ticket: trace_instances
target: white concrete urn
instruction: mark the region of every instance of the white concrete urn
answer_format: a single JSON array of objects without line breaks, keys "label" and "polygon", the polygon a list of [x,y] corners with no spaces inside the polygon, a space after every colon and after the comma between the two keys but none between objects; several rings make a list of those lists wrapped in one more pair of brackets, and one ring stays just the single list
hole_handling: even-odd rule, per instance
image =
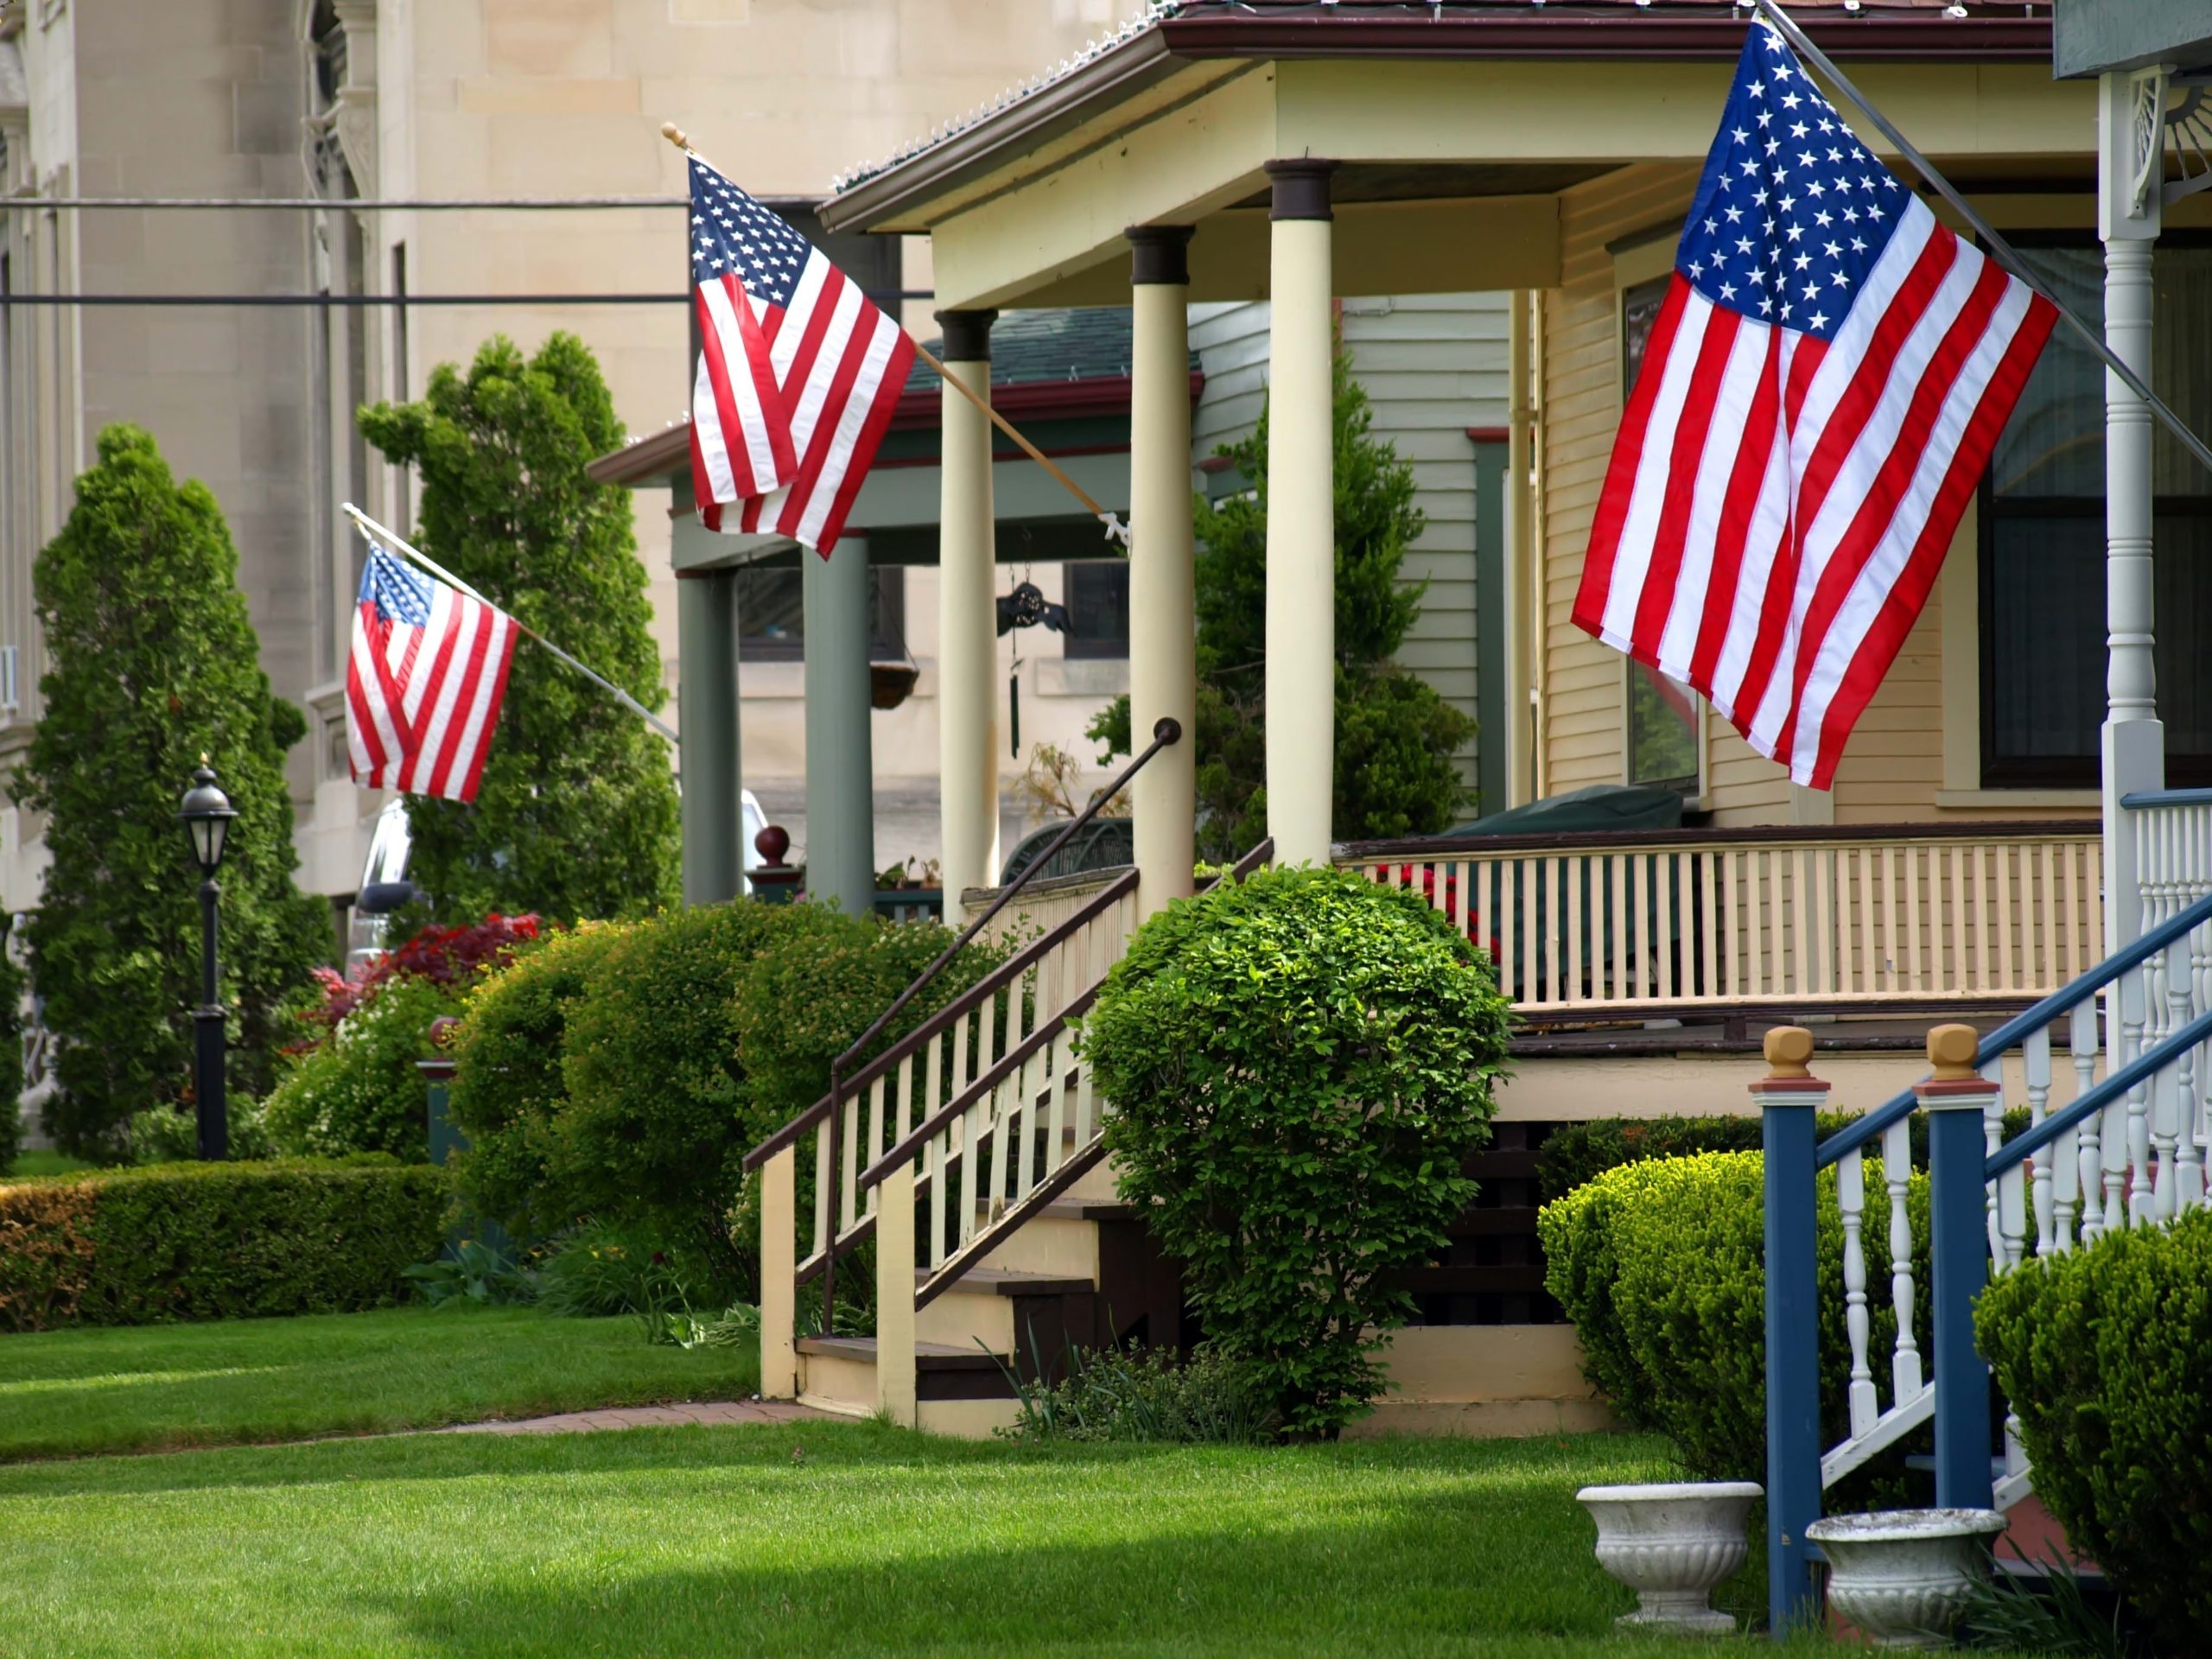
[{"label": "white concrete urn", "polygon": [[1746,1525],[1749,1510],[1764,1490],[1752,1482],[1589,1486],[1576,1494],[1598,1526],[1596,1559],[1606,1573],[1638,1592],[1639,1607],[1615,1622],[1625,1630],[1703,1636],[1733,1633],[1732,1618],[1710,1608],[1709,1592],[1744,1565],[1748,1551]]},{"label": "white concrete urn", "polygon": [[1995,1510],[1943,1509],[1853,1514],[1823,1518],[1807,1526],[1805,1537],[1820,1547],[1829,1564],[1828,1605],[1881,1648],[1933,1648],[1947,1643],[1977,1583],[1989,1572],[1990,1541],[2005,1528],[2005,1518]]}]

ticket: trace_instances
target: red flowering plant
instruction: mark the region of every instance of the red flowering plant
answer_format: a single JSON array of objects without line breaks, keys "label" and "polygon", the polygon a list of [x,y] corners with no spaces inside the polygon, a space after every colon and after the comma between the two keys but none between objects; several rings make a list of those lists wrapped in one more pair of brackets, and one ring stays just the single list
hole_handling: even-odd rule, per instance
[{"label": "red flowering plant", "polygon": [[[1440,899],[1438,892],[1438,872],[1435,864],[1410,865],[1399,865],[1395,885],[1402,888],[1410,887],[1418,874],[1421,893],[1433,907],[1448,917],[1456,912],[1457,877],[1447,875],[1444,878]],[[1481,936],[1482,918],[1478,913],[1468,916],[1465,932],[1470,941],[1480,947],[1484,943]],[[1373,871],[1373,880],[1379,884],[1391,885],[1390,872],[1388,866],[1379,866]],[[1494,933],[1487,942],[1487,948],[1494,963],[1498,956],[1498,939]]]},{"label": "red flowering plant", "polygon": [[510,918],[493,912],[480,923],[423,926],[396,950],[385,954],[350,978],[325,967],[312,970],[322,1001],[299,1012],[299,1019],[310,1031],[294,1049],[315,1046],[350,1014],[372,1001],[385,986],[398,979],[421,979],[446,988],[465,987],[482,974],[504,965],[519,949],[540,938],[541,918],[532,912]]}]

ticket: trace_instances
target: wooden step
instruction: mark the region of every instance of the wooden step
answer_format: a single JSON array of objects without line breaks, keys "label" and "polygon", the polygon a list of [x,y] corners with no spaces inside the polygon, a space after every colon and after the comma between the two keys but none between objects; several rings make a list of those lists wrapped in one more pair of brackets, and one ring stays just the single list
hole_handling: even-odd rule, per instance
[{"label": "wooden step", "polygon": [[[977,1349],[922,1341],[916,1344],[916,1367],[919,1372],[999,1372],[1002,1365],[1010,1362],[1010,1356],[994,1355]],[[876,1362],[878,1344],[874,1337],[810,1338],[798,1338],[797,1352],[874,1366]]]},{"label": "wooden step", "polygon": [[[1096,1289],[1091,1278],[1014,1270],[989,1266],[978,1266],[967,1271],[948,1287],[947,1294],[988,1294],[1013,1298],[1026,1296],[1054,1296],[1083,1294]],[[917,1268],[916,1280],[918,1289],[936,1276],[929,1268]]]}]

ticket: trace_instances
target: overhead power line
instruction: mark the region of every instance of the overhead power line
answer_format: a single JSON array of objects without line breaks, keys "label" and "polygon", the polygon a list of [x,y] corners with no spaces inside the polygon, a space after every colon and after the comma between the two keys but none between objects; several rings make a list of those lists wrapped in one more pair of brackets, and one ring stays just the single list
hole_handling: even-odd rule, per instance
[{"label": "overhead power line", "polygon": [[[330,308],[447,306],[486,307],[506,306],[554,307],[566,305],[688,305],[693,302],[689,293],[585,293],[471,295],[406,294],[59,294],[10,292],[0,295],[0,307],[302,307]],[[868,297],[878,303],[931,299],[933,290],[866,290]]]}]

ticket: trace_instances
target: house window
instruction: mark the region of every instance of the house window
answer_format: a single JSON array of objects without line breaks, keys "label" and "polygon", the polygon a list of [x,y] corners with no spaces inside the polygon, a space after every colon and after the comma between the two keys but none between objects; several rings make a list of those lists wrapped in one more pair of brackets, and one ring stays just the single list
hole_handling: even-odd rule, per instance
[{"label": "house window", "polygon": [[[1982,488],[1979,545],[1982,782],[1986,787],[2094,787],[2106,702],[2104,372],[2096,357],[2063,329],[2054,332],[1997,447]],[[2164,430],[2153,429],[2155,663],[2170,783],[2188,786],[2212,785],[2212,482]],[[2212,239],[2191,243],[2178,236],[2156,248],[2153,261],[2153,388],[2191,427],[2202,431],[2212,418]],[[2023,248],[2022,256],[2092,327],[2101,326],[2103,259],[2093,244]]]},{"label": "house window", "polygon": [[[735,589],[741,661],[798,661],[804,658],[804,625],[802,571],[795,568],[747,568],[736,571]],[[907,654],[904,639],[905,568],[880,565],[872,570],[870,653],[872,660],[900,660]]]},{"label": "house window", "polygon": [[1129,566],[1125,560],[1070,562],[1064,566],[1064,598],[1070,625],[1063,643],[1064,655],[1070,658],[1127,658],[1129,653]]},{"label": "house window", "polygon": [[[1701,792],[1699,735],[1701,725],[1701,699],[1694,692],[1640,662],[1630,660],[1626,665],[1624,691],[1624,781],[1669,788],[1693,798]],[[1624,408],[1641,370],[1645,353],[1672,277],[1662,276],[1621,290],[1622,395]]]}]

